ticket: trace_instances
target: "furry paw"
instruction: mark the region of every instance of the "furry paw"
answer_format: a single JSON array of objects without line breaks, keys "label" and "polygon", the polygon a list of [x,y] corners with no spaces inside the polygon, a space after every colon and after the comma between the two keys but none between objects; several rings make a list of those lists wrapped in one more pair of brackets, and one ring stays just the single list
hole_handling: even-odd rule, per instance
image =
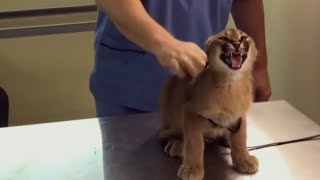
[{"label": "furry paw", "polygon": [[236,170],[241,173],[249,174],[253,174],[257,172],[259,167],[259,163],[257,158],[253,156],[249,156],[240,160],[240,159],[236,162],[234,164]]},{"label": "furry paw", "polygon": [[170,139],[166,145],[164,149],[164,151],[168,154],[173,157],[177,156],[178,157],[182,157],[183,155],[183,141],[176,139]]},{"label": "furry paw", "polygon": [[191,166],[190,165],[182,164],[179,169],[178,174],[179,177],[184,180],[202,180],[204,176],[204,171],[203,167],[199,165],[195,165]]}]

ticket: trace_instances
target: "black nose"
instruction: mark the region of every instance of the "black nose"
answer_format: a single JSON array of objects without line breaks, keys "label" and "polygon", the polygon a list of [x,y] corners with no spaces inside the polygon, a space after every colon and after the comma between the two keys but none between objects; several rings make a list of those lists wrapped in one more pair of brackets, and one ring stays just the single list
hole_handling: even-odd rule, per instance
[{"label": "black nose", "polygon": [[239,50],[240,44],[241,43],[236,42],[232,43],[232,44],[237,51]]}]

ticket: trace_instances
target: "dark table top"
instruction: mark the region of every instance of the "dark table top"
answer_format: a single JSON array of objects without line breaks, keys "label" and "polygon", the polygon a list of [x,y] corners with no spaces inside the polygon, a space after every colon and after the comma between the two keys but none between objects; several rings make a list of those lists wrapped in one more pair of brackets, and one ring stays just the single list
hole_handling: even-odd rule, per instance
[{"label": "dark table top", "polygon": [[[144,114],[142,115],[135,115],[124,118],[119,117],[115,118],[105,118],[99,119],[103,140],[103,148],[104,170],[106,180],[162,180],[166,179],[171,180],[179,179],[176,175],[182,159],[171,157],[164,153],[162,145],[157,138],[157,132],[160,126],[160,120],[158,114]],[[237,175],[232,168],[230,162],[228,162],[229,150],[215,144],[209,143],[206,147],[205,157],[206,179],[211,179],[228,180],[234,179]]]}]

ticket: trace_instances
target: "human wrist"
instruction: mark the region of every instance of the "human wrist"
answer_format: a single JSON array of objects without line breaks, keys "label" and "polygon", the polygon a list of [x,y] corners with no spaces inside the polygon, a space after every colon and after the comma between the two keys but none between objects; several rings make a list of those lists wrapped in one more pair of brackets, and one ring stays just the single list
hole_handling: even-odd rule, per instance
[{"label": "human wrist", "polygon": [[[258,53],[255,64],[255,68],[258,69],[267,69],[268,67],[267,55],[266,50],[261,51],[261,49]],[[265,48],[260,48],[263,49]]]},{"label": "human wrist", "polygon": [[165,35],[159,35],[154,37],[153,41],[149,45],[151,53],[152,53],[156,56],[160,56],[162,53],[166,53],[164,52],[171,47],[172,47],[172,43],[173,44],[177,41],[174,37],[169,34]]}]

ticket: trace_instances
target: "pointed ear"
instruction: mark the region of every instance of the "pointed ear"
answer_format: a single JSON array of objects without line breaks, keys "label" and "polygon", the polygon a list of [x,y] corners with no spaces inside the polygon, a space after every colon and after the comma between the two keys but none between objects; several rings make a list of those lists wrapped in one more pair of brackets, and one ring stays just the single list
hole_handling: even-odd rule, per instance
[{"label": "pointed ear", "polygon": [[217,36],[211,36],[206,40],[205,45],[205,52],[208,53],[210,49],[211,45],[212,47],[213,42],[215,42],[217,38]]},{"label": "pointed ear", "polygon": [[214,36],[211,36],[206,40],[205,45],[205,49],[207,50],[209,48],[213,41],[214,40]]}]

